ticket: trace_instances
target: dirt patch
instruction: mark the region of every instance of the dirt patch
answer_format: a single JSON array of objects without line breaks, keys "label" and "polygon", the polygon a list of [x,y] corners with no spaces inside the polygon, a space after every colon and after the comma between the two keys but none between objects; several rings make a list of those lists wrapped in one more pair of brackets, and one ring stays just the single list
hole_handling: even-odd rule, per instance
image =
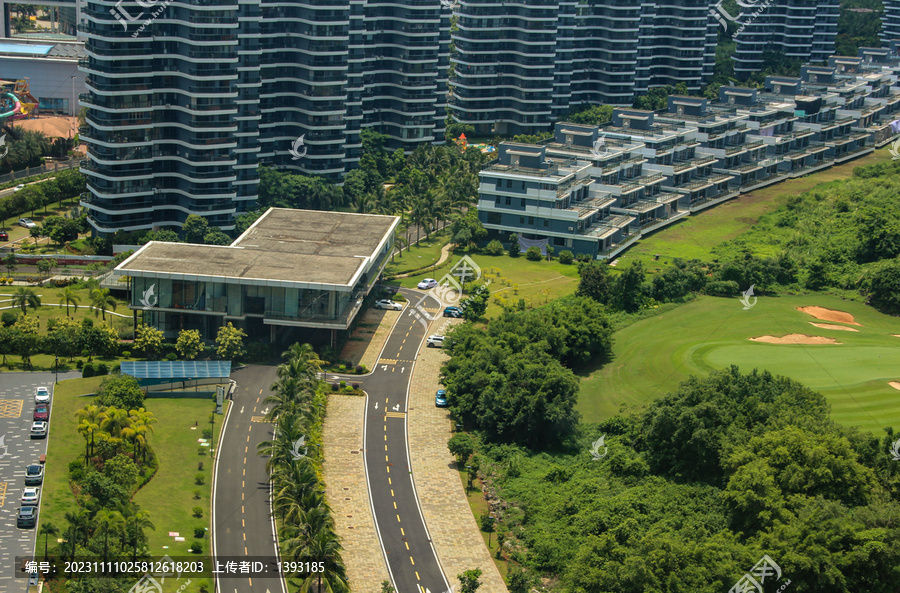
[{"label": "dirt patch", "polygon": [[771,336],[768,335],[750,338],[750,341],[777,344],[796,344],[815,345],[834,344],[838,345],[841,344],[833,338],[821,336],[812,336],[804,334],[789,334],[781,337]]},{"label": "dirt patch", "polygon": [[889,385],[895,389],[900,390],[900,381],[892,381],[888,383],[890,384]]},{"label": "dirt patch", "polygon": [[809,322],[813,326],[825,329],[855,332],[858,332],[859,330],[852,328],[838,325],[828,324],[823,323]]},{"label": "dirt patch", "polygon": [[15,125],[22,128],[23,130],[41,132],[51,138],[63,137],[64,138],[71,138],[75,132],[76,118],[60,116],[56,117],[41,117],[33,119],[16,120]]},{"label": "dirt patch", "polygon": [[834,310],[816,306],[808,306],[806,307],[797,307],[797,310],[808,314],[820,320],[847,324],[861,326],[860,323],[855,322],[853,315],[842,311]]}]

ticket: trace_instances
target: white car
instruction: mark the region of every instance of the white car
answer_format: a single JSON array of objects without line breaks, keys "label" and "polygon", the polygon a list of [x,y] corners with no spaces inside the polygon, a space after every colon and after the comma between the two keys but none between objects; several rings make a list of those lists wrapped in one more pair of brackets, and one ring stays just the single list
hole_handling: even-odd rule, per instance
[{"label": "white car", "polygon": [[47,429],[48,423],[45,421],[34,421],[31,426],[30,437],[32,439],[38,439],[47,437]]},{"label": "white car", "polygon": [[28,229],[36,228],[38,225],[28,218],[23,218],[18,221],[18,225]]},{"label": "white car", "polygon": [[427,347],[432,347],[443,348],[444,336],[438,335],[432,335],[427,338],[426,343]]},{"label": "white car", "polygon": [[21,499],[21,506],[37,506],[39,499],[39,488],[33,487],[26,487],[23,492]]},{"label": "white car", "polygon": [[17,192],[23,189],[24,189],[25,185],[24,184],[20,184],[15,187],[14,192]]},{"label": "white car", "polygon": [[401,303],[395,302],[387,299],[383,299],[375,302],[375,309],[381,309],[394,310],[398,311],[402,310],[403,306]]},{"label": "white car", "polygon": [[438,284],[437,280],[431,278],[427,278],[418,283],[417,287],[420,289],[430,289],[436,287]]},{"label": "white car", "polygon": [[35,404],[50,403],[51,399],[50,393],[47,387],[36,387],[34,400]]}]

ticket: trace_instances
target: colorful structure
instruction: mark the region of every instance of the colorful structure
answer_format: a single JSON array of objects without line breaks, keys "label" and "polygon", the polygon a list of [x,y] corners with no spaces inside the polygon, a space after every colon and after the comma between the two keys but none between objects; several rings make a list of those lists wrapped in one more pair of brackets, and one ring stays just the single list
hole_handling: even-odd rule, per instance
[{"label": "colorful structure", "polygon": [[[5,124],[6,118],[18,119],[27,118],[33,114],[38,105],[38,101],[33,97],[29,91],[28,80],[18,80],[14,82],[0,82],[0,124]],[[25,99],[25,103],[19,98]]]}]

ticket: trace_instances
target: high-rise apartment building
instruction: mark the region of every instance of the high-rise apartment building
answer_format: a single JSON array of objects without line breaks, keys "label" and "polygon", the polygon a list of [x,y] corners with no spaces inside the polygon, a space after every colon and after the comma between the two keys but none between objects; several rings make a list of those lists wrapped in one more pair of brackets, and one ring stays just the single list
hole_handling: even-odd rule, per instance
[{"label": "high-rise apartment building", "polygon": [[632,3],[614,0],[580,3],[567,0],[542,0],[526,4],[501,3],[494,0],[464,0],[458,7],[458,30],[454,36],[456,51],[451,103],[452,116],[458,121],[475,126],[478,133],[507,135],[545,131],[549,122],[559,120],[572,109],[585,104],[630,104],[636,95],[656,86],[687,84],[689,90],[696,92],[713,73],[717,24],[709,13],[709,3],[698,0],[669,0],[651,3]]},{"label": "high-rise apartment building", "polygon": [[891,46],[891,41],[895,41],[900,40],[900,0],[883,0],[883,8],[882,25],[880,35],[883,46],[887,47]]},{"label": "high-rise apartment building", "polygon": [[840,9],[839,0],[786,0],[761,4],[758,9],[748,8],[738,20],[741,28],[735,36],[734,70],[737,77],[743,79],[763,68],[767,54],[808,63],[824,63],[834,53],[838,18]]},{"label": "high-rise apartment building", "polygon": [[425,5],[417,0],[360,2],[349,0],[262,1],[236,0],[146,0],[114,3],[89,0],[82,10],[80,27],[87,55],[82,64],[88,90],[79,101],[89,109],[81,136],[89,148],[89,160],[82,170],[87,176],[89,193],[84,200],[93,229],[97,234],[180,226],[189,214],[201,214],[223,230],[233,228],[235,215],[257,204],[258,166],[262,164],[300,173],[339,177],[359,160],[361,130],[371,128],[388,136],[387,147],[407,149],[443,141],[449,49],[449,11],[436,2]]}]

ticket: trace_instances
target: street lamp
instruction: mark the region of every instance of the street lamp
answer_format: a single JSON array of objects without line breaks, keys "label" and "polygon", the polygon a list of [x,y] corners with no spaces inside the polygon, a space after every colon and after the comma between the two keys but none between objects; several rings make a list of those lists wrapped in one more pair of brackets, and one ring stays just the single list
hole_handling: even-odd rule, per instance
[{"label": "street lamp", "polygon": [[58,355],[56,355],[55,360],[55,384],[58,383],[58,369],[59,359]]}]

